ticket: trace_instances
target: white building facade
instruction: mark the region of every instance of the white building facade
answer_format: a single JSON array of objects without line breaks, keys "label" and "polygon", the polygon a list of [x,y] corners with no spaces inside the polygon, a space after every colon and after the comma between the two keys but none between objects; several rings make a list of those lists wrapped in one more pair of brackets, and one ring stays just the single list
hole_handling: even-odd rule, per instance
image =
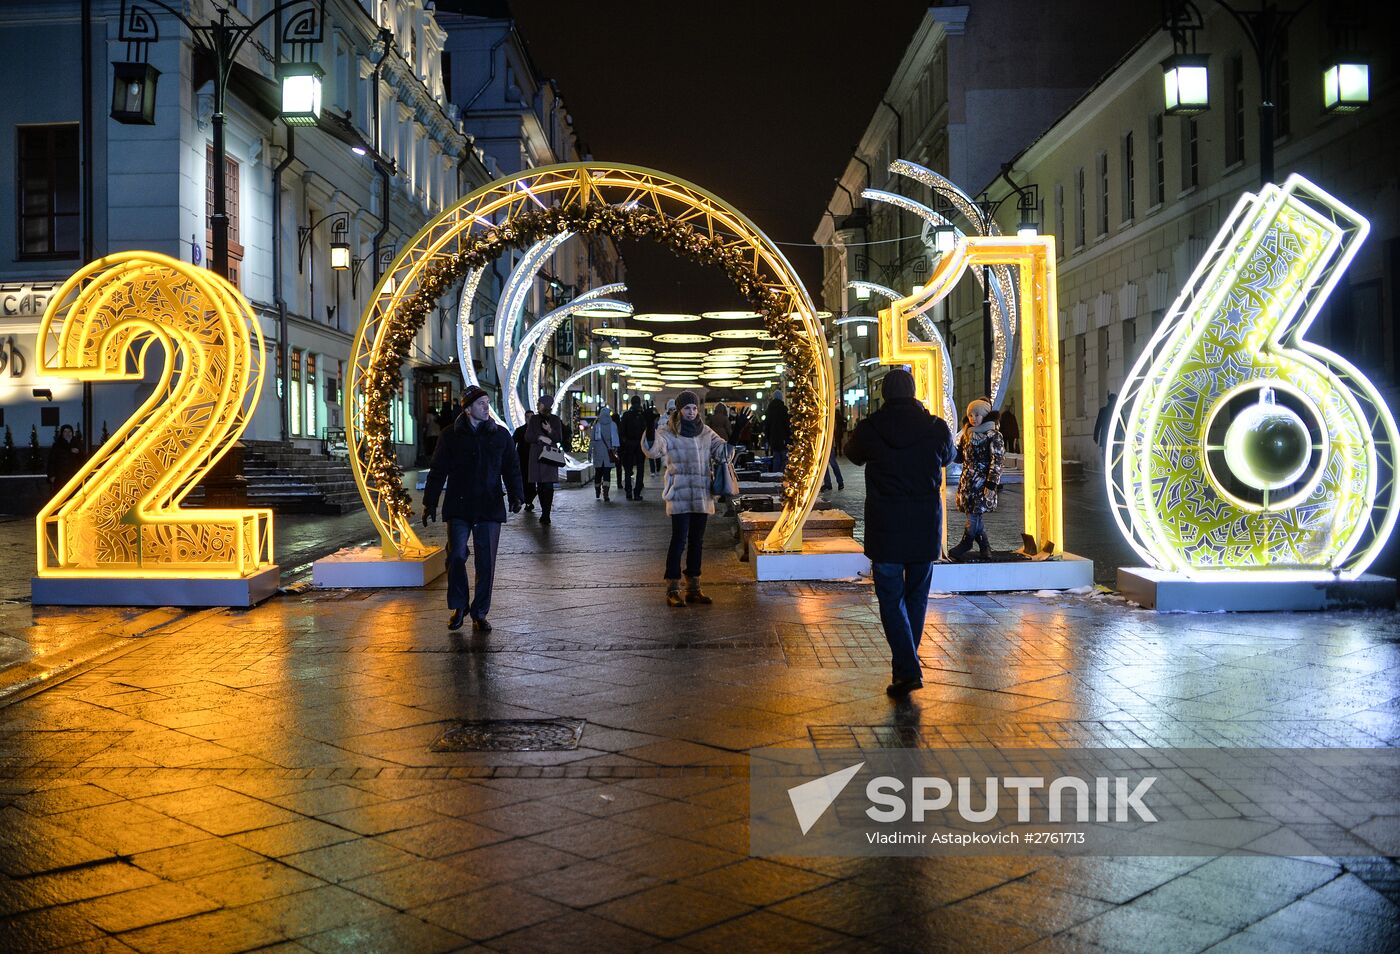
[{"label": "white building facade", "polygon": [[[4,374],[0,405],[17,443],[37,424],[47,446],[53,421],[81,424],[81,386],[52,379],[38,381],[34,337],[47,295],[86,261],[114,252],[141,248],[207,266],[212,258],[212,191],[221,177],[230,219],[229,277],[254,307],[265,339],[264,390],[246,439],[287,441],[317,449],[344,424],[351,339],[379,273],[426,221],[489,177],[484,159],[446,98],[440,56],[445,35],[424,0],[325,0],[321,41],[307,50],[324,72],[322,113],[317,126],[290,128],[279,117],[277,16],[254,33],[237,54],[226,101],[226,162],[220,177],[213,171],[213,62],[175,17],[151,3],[141,5],[159,29],[159,39],[138,50],[159,72],[153,125],[128,125],[109,119],[115,63],[129,61],[134,51],[121,37],[118,0],[93,0],[87,14],[76,0],[14,0],[0,11],[0,52],[8,65],[0,111],[0,165],[17,170],[17,189],[0,191],[0,213],[16,226],[0,230],[0,340],[23,356],[23,374]],[[454,317],[444,301],[441,320],[430,320],[417,337],[394,408],[395,439],[406,462],[417,456],[418,418],[430,397],[423,384],[456,360]],[[144,382],[94,385],[92,437],[114,429],[152,389],[153,373]],[[274,0],[240,0],[225,5],[193,0],[179,5],[193,24],[215,24],[224,5],[231,23],[249,25],[274,9]],[[331,241],[348,242],[354,264],[344,271],[330,268]],[[53,391],[51,404],[31,396],[40,385]],[[309,4],[290,4],[283,14],[289,19]]]}]

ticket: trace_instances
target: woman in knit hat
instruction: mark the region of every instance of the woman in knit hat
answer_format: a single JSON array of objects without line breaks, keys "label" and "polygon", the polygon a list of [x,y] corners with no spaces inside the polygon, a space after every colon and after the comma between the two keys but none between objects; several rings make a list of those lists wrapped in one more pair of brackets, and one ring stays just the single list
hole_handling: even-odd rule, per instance
[{"label": "woman in knit hat", "polygon": [[[687,390],[678,395],[674,412],[656,428],[654,440],[643,437],[641,447],[643,454],[652,460],[664,458],[666,467],[662,495],[672,522],[672,534],[666,562],[667,604],[673,607],[683,607],[689,604],[708,604],[713,601],[700,590],[700,582],[703,539],[708,517],[716,511],[711,490],[711,467],[727,463],[733,452],[731,446],[701,420],[699,400],[694,392]],[[686,558],[684,572],[688,588],[683,598],[679,587],[682,574],[681,558],[683,551]]]},{"label": "woman in knit hat", "polygon": [[975,544],[980,548],[981,559],[990,559],[991,549],[983,524],[983,514],[996,510],[1005,453],[1005,444],[997,423],[998,416],[987,399],[979,398],[968,405],[964,425],[957,438],[957,458],[963,465],[956,496],[957,508],[967,515],[967,524],[963,538],[949,553],[953,560],[962,560]]}]

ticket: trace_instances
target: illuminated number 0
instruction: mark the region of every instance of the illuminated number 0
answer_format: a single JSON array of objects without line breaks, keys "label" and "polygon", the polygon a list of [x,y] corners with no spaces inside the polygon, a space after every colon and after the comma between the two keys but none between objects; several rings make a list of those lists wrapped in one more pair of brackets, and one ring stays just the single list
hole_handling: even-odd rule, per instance
[{"label": "illuminated number 0", "polygon": [[263,338],[247,301],[229,283],[212,272],[152,252],[126,252],[92,262],[70,278],[48,304],[40,329],[42,373],[89,381],[142,381],[157,344],[165,353],[154,391],[38,514],[38,573],[42,577],[243,577],[268,566],[272,558],[272,519],[270,510],[184,509],[180,504],[244,430],[257,403],[262,375]]}]

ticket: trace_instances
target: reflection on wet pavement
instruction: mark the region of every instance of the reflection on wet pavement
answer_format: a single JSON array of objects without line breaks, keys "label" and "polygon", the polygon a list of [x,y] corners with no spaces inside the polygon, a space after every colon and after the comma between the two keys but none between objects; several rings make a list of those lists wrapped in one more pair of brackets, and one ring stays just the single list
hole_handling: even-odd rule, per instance
[{"label": "reflection on wet pavement", "polygon": [[[516,518],[503,533],[492,634],[447,633],[443,582],[423,592],[320,592],[279,598],[253,610],[184,616],[90,670],[0,709],[0,945],[6,950],[224,951],[281,945],[284,950],[635,950],[672,943],[677,949],[1104,950],[1385,950],[1400,944],[1400,868],[1389,858],[1095,858],[768,859],[748,857],[746,749],[761,745],[857,745],[891,738],[926,746],[1392,746],[1400,742],[1400,615],[1374,612],[1312,615],[1154,616],[1107,597],[955,597],[932,602],[922,652],[926,688],[898,706],[883,695],[889,663],[868,583],[750,583],[718,520],[710,533],[705,579],[714,607],[665,608],[659,575],[669,529],[658,501],[597,503],[588,491],[561,491],[554,526]],[[527,752],[431,752],[430,745],[455,720],[586,719],[577,749]],[[114,626],[120,613],[32,620],[18,609],[9,626]]]}]

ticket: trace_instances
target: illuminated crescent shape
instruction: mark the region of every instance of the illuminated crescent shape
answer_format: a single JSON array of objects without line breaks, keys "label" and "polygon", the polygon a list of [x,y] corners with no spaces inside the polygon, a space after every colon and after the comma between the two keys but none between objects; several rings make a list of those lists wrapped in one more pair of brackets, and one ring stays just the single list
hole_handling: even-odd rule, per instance
[{"label": "illuminated crescent shape", "polygon": [[[992,272],[995,279],[991,297],[993,316],[993,354],[991,358],[993,390],[992,403],[998,409],[1002,406],[1020,342],[1018,331],[1020,324],[1017,284],[1009,267],[994,265]],[[995,221],[989,220],[973,200],[955,184],[943,176],[916,163],[901,159],[891,162],[890,171],[928,186],[949,202],[974,229],[974,234],[1000,236],[1000,230]],[[925,223],[922,237],[925,245],[936,255],[930,233],[931,228],[942,223],[921,214]],[[955,238],[962,242],[966,236],[955,228]],[[944,217],[929,209],[932,215],[944,221]],[[985,281],[979,273],[975,278],[981,284]],[[905,202],[913,202],[901,196]]]},{"label": "illuminated crescent shape", "polygon": [[[504,381],[504,396],[509,426],[514,430],[525,423],[524,409],[518,392],[522,379],[527,380],[531,389],[529,396],[532,404],[539,394],[540,375],[543,357],[542,342],[578,311],[590,308],[610,309],[621,315],[631,314],[632,306],[628,303],[600,296],[627,290],[625,284],[613,283],[588,291],[566,304],[542,316],[523,336],[513,356]],[[527,363],[530,370],[529,377],[524,376]]]}]

